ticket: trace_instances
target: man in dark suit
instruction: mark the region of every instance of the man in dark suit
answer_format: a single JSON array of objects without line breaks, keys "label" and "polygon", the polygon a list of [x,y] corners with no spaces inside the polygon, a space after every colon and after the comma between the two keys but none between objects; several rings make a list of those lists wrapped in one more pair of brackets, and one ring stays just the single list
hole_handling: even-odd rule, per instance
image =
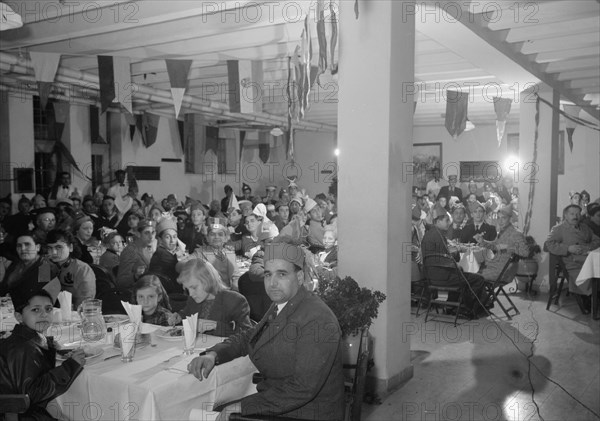
[{"label": "man in dark suit", "polygon": [[340,333],[339,325],[334,314],[319,298],[302,287],[303,277],[304,253],[300,247],[282,243],[270,243],[265,246],[264,257],[264,281],[265,289],[273,303],[261,321],[250,330],[233,336],[202,353],[188,365],[188,371],[200,380],[207,377],[215,366],[243,356],[248,355],[264,378],[257,386],[257,393],[247,396],[237,403],[228,406],[220,418],[231,412],[240,412],[244,415],[282,415],[289,418],[319,420],[339,420],[343,419],[344,393]]},{"label": "man in dark suit", "polygon": [[450,175],[448,178],[449,185],[441,187],[440,191],[437,197],[446,197],[446,209],[450,211],[450,200],[453,196],[458,198],[458,202],[462,203],[463,197],[461,188],[456,186],[457,182],[457,175]]},{"label": "man in dark suit", "polygon": [[495,240],[497,235],[496,228],[484,221],[485,213],[485,208],[483,204],[479,203],[476,208],[472,213],[473,222],[463,227],[460,239],[460,243],[478,243],[478,242],[474,235],[482,234],[484,240],[489,241]]}]

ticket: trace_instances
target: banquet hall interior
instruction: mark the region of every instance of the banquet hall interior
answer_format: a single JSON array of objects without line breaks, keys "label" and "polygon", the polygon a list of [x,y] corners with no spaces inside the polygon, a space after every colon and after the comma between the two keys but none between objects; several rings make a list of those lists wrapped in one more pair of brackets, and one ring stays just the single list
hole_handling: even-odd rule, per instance
[{"label": "banquet hall interior", "polygon": [[[584,314],[573,296],[563,292],[557,305],[549,302],[550,285],[557,279],[557,262],[543,246],[575,192],[587,191],[592,203],[600,198],[600,1],[582,0],[420,2],[382,0],[250,1],[14,0],[2,2],[0,45],[0,198],[11,196],[13,214],[20,198],[49,193],[59,185],[59,174],[66,170],[81,198],[116,184],[115,171],[122,170],[137,186],[138,200],[145,192],[159,202],[172,195],[176,201],[222,202],[226,185],[239,197],[246,185],[260,198],[272,184],[277,192],[294,182],[306,197],[333,194],[337,211],[338,273],[387,296],[369,330],[371,352],[361,419],[369,420],[600,420],[600,326],[595,312]],[[456,322],[432,308],[411,287],[411,214],[433,177],[432,168],[439,168],[442,183],[454,174],[465,198],[471,179],[481,195],[489,182],[499,186],[508,177],[513,189],[513,225],[540,245],[534,277],[513,277],[505,288],[518,311],[510,317],[496,304],[487,317]]]}]

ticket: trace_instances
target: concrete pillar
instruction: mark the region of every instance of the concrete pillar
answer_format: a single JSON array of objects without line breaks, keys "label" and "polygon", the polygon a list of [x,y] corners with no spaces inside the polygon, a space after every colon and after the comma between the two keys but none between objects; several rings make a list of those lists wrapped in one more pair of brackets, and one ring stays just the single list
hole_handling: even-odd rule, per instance
[{"label": "concrete pillar", "polygon": [[362,286],[382,291],[388,296],[379,310],[379,317],[371,328],[374,341],[374,354],[375,368],[370,373],[381,396],[413,375],[410,361],[410,343],[402,334],[403,327],[410,325],[410,254],[404,251],[410,242],[411,212],[410,206],[412,178],[408,173],[412,163],[412,140],[413,98],[402,94],[411,88],[414,80],[414,51],[415,29],[414,14],[407,13],[415,2],[378,0],[359,3],[361,17],[355,19],[354,2],[340,1],[340,60],[338,124],[339,170],[339,267],[341,276],[352,276]]},{"label": "concrete pillar", "polygon": [[[557,156],[552,156],[557,154],[558,132],[558,113],[553,111],[547,104],[540,102],[539,112],[537,160],[534,165],[534,143],[536,127],[536,98],[535,93],[545,100],[558,106],[558,97],[547,85],[539,85],[535,89],[522,92],[520,96],[519,153],[519,171],[513,173],[518,182],[523,220],[524,224],[532,185],[534,189],[532,217],[528,234],[534,237],[541,248],[551,228],[555,223],[556,216],[562,213],[562,209],[557,209]],[[538,283],[547,282],[550,269],[549,256],[544,254],[538,270]]]},{"label": "concrete pillar", "polygon": [[[31,95],[11,95],[7,92],[0,92],[0,180],[12,180],[14,176],[14,168],[34,168],[34,146],[33,103]],[[11,192],[13,201],[13,212],[16,211],[17,202],[21,195],[15,193],[15,185],[13,181],[0,181],[0,196],[4,197]],[[34,194],[27,194],[29,198]]]}]

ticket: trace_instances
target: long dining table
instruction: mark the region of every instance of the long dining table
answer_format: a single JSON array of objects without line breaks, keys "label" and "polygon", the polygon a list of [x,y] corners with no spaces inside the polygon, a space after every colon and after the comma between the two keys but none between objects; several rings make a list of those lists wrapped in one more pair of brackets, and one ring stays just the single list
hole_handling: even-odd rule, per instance
[{"label": "long dining table", "polygon": [[[137,347],[132,363],[122,363],[119,350],[111,343],[92,343],[86,344],[94,350],[90,355],[99,355],[89,358],[83,370],[73,383],[67,392],[57,398],[48,405],[49,413],[61,420],[163,420],[214,419],[219,414],[213,411],[214,406],[233,401],[256,392],[252,377],[256,369],[247,356],[215,367],[207,379],[199,380],[187,372],[187,364],[203,350],[221,342],[224,338],[198,334],[194,355],[183,355],[183,338],[168,338],[164,328],[149,325],[152,332],[145,342]],[[62,327],[56,341],[66,343],[77,341],[77,329]]]},{"label": "long dining table", "polygon": [[587,288],[587,283],[591,281],[592,293],[591,297],[592,305],[592,318],[596,320],[600,319],[600,315],[598,314],[599,306],[598,288],[600,283],[600,248],[598,248],[589,252],[576,280],[576,285]]}]

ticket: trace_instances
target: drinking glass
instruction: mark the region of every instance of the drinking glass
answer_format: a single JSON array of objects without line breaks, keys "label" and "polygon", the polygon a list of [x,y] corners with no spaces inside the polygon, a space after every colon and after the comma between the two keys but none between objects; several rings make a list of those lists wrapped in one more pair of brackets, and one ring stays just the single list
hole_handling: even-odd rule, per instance
[{"label": "drinking glass", "polygon": [[136,341],[137,325],[131,322],[122,322],[118,324],[119,342],[120,347],[121,351],[121,362],[132,362],[135,352],[136,345]]}]

